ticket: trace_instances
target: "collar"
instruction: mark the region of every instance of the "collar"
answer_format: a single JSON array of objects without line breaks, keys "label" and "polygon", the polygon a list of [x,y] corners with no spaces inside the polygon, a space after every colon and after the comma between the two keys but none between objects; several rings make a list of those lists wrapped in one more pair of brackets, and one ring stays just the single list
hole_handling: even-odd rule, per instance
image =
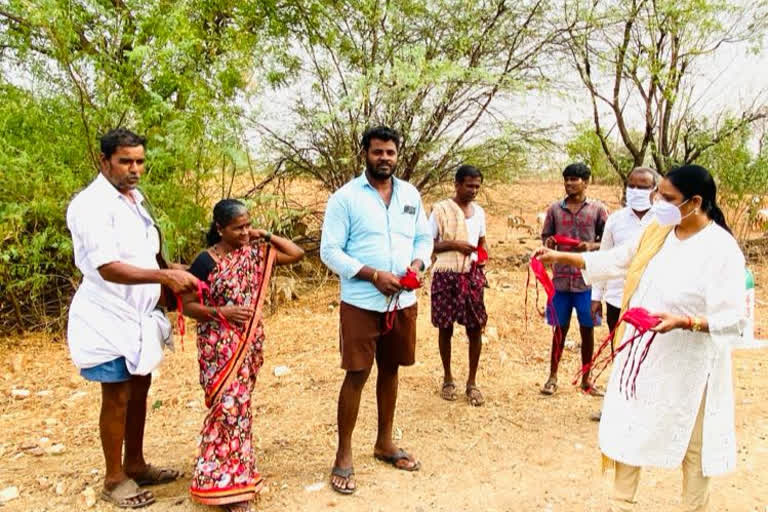
[{"label": "collar", "polygon": [[633,217],[639,221],[641,225],[647,225],[653,220],[655,216],[653,211],[649,209],[642,217],[638,217],[634,210],[630,209]]},{"label": "collar", "polygon": [[[585,196],[585,200],[581,203],[580,208],[584,207],[586,205],[591,204],[592,200],[590,198],[586,197]],[[560,207],[564,209],[567,209],[567,203],[566,205],[567,197],[566,197],[562,199],[560,203]]]},{"label": "collar", "polygon": [[638,215],[636,211],[630,207],[627,207],[631,215],[638,220],[642,220],[647,218],[650,214],[650,209],[645,211],[644,215],[642,217]]},{"label": "collar", "polygon": [[[115,198],[125,201],[128,199],[114,187],[99,170],[98,175],[94,181],[94,186],[100,194],[106,197]],[[144,201],[144,197],[138,189],[132,190],[132,195],[136,204],[140,204]]]},{"label": "collar", "polygon": [[[362,188],[368,187],[374,190],[376,190],[370,183],[368,179],[365,170],[356,179]],[[394,176],[391,177],[393,188],[393,192],[397,186],[397,182],[400,180]]]}]

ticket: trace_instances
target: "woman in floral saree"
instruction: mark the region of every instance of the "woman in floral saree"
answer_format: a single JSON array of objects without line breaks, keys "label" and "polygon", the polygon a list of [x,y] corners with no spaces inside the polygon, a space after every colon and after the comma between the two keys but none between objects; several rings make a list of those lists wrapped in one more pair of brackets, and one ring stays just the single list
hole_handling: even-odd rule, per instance
[{"label": "woman in floral saree", "polygon": [[214,219],[207,237],[208,249],[199,254],[189,269],[199,280],[206,283],[210,291],[203,294],[203,304],[195,293],[184,296],[184,314],[198,320],[197,339],[201,383],[209,411],[204,421],[190,490],[194,500],[207,505],[219,505],[230,511],[247,511],[263,483],[254,460],[251,438],[252,429],[251,400],[257,374],[263,362],[262,353],[264,338],[261,310],[273,264],[288,264],[298,261],[303,255],[303,250],[289,240],[252,228],[248,212],[244,204],[237,200],[225,199],[216,204],[213,211]]}]

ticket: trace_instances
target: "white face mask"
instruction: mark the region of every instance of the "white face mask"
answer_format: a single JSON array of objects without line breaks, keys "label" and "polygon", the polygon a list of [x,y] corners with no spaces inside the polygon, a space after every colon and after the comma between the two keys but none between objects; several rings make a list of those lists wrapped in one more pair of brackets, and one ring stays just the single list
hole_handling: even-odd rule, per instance
[{"label": "white face mask", "polygon": [[627,206],[636,211],[646,211],[652,207],[650,197],[652,193],[652,190],[626,187],[626,200]]},{"label": "white face mask", "polygon": [[[685,201],[678,206],[661,199],[660,199],[653,204],[653,212],[658,223],[663,226],[675,226],[680,224],[683,219],[680,209],[680,206],[684,205],[688,200]],[[686,217],[694,212],[692,210]]]}]

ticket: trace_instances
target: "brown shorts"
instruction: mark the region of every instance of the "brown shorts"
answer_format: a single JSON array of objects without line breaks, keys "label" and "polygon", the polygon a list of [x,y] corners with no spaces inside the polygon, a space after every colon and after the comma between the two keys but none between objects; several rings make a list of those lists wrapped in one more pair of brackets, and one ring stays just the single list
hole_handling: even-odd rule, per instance
[{"label": "brown shorts", "polygon": [[397,311],[392,330],[382,335],[385,325],[385,313],[362,309],[342,302],[340,306],[340,340],[341,368],[350,371],[358,371],[372,368],[374,357],[379,366],[405,366],[414,365],[415,359],[417,304]]}]

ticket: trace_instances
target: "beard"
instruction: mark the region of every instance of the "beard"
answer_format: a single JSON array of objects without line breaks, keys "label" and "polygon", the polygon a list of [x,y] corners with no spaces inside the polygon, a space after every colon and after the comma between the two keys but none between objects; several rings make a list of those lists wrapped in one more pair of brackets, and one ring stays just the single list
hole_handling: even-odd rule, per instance
[{"label": "beard", "polygon": [[377,167],[373,163],[366,159],[366,169],[369,174],[374,178],[378,180],[384,180],[390,178],[394,174],[395,170],[395,166],[390,167],[385,164]]}]

